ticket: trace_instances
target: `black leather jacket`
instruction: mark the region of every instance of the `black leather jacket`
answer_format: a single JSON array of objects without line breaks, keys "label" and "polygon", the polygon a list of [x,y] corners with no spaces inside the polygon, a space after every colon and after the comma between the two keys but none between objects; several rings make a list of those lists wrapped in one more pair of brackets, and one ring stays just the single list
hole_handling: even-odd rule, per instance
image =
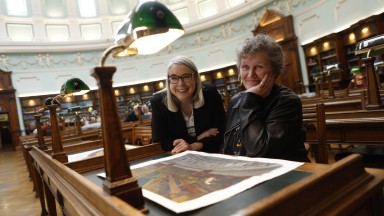
[{"label": "black leather jacket", "polygon": [[275,84],[269,96],[265,98],[249,92],[242,92],[236,95],[231,99],[227,113],[227,118],[226,131],[224,135],[224,144],[222,148],[222,153],[227,154],[234,154],[252,157],[260,157],[282,159],[297,161],[310,162],[307,156],[307,151],[304,146],[305,136],[305,130],[302,119],[302,105],[299,97],[286,87]]}]

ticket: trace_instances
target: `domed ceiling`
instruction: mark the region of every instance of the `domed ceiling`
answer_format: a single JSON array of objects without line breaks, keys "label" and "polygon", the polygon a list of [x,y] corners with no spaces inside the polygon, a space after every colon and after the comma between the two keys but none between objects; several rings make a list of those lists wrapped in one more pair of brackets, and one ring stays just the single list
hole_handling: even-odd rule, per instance
[{"label": "domed ceiling", "polygon": [[[2,0],[0,3],[0,21],[5,31],[3,36],[6,40],[1,43],[9,45],[4,51],[12,52],[17,46],[13,48],[12,44],[20,45],[37,44],[47,45],[48,50],[50,44],[61,43],[76,44],[77,48],[91,44],[106,43],[113,41],[114,35],[120,22],[137,4],[140,0]],[[157,0],[171,9],[178,18],[185,28],[187,34],[204,29],[208,28],[241,15],[246,10],[247,0]],[[266,0],[259,0],[260,5],[270,1]]]}]

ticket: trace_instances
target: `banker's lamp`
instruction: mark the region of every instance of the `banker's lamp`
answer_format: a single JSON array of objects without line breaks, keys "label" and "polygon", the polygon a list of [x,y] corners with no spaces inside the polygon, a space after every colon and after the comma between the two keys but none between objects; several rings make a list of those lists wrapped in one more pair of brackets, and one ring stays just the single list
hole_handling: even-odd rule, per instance
[{"label": "banker's lamp", "polygon": [[81,79],[77,78],[73,78],[69,79],[62,85],[60,90],[60,94],[56,96],[51,100],[53,101],[57,100],[59,97],[62,98],[67,96],[78,95],[82,95],[90,91],[90,89],[87,84],[84,83]]},{"label": "banker's lamp", "polygon": [[384,67],[384,61],[378,61],[380,62],[375,62],[374,65],[376,70],[380,68],[380,67]]},{"label": "banker's lamp", "polygon": [[367,102],[366,109],[372,109],[383,108],[383,106],[380,95],[379,88],[380,85],[378,77],[375,72],[374,65],[375,57],[370,57],[371,52],[380,50],[384,48],[384,34],[361,41],[357,43],[355,53],[356,55],[360,54],[367,53],[367,57],[362,59],[365,64],[366,73],[367,79]]},{"label": "banker's lamp", "polygon": [[[40,113],[46,110],[48,110],[48,105],[51,105],[52,103],[52,99],[53,98],[49,97],[45,99],[43,106],[43,108],[42,108],[37,111],[38,114],[35,115],[35,119],[37,132],[38,144],[38,148],[42,150],[46,150],[47,148],[44,138],[41,125],[41,115]],[[60,103],[56,100],[55,99],[54,103],[58,104]]]},{"label": "banker's lamp", "polygon": [[47,97],[49,98],[46,98],[44,102],[44,106],[43,108],[44,110],[48,110],[48,106],[52,104],[56,104],[56,105],[60,106],[60,102],[56,99],[58,98]]},{"label": "banker's lamp", "polygon": [[335,98],[335,94],[332,82],[332,72],[337,71],[341,69],[341,64],[339,63],[335,63],[337,64],[327,65],[326,64],[325,69],[324,73],[327,78],[328,86],[328,97],[331,98]]},{"label": "banker's lamp", "polygon": [[41,114],[36,114],[35,117],[36,130],[37,130],[38,145],[37,145],[39,149],[44,150],[48,149],[47,148],[46,144],[45,146],[45,141],[43,135],[42,129],[41,127],[41,123],[40,118],[41,120]]},{"label": "banker's lamp", "polygon": [[47,98],[45,101],[44,106],[48,108],[50,112],[51,127],[52,147],[52,158],[64,163],[68,161],[67,155],[64,151],[61,141],[59,130],[59,125],[57,117],[57,111],[56,113],[57,107],[61,105],[58,101],[58,98],[63,98],[67,96],[84,94],[90,90],[90,89],[81,79],[77,78],[71,78],[66,81],[61,87],[60,94],[52,98]]},{"label": "banker's lamp", "polygon": [[99,90],[102,129],[104,152],[104,161],[106,177],[103,183],[103,190],[111,195],[115,195],[124,200],[140,211],[145,212],[144,201],[141,189],[138,185],[137,181],[132,175],[130,168],[129,160],[125,153],[125,149],[117,107],[116,100],[112,86],[112,78],[117,68],[112,66],[105,67],[105,62],[108,56],[119,57],[124,57],[133,56],[139,54],[152,54],[159,51],[184,34],[183,27],[171,11],[162,4],[154,1],[141,1],[120,25],[117,32],[114,45],[105,50],[101,59],[99,67],[92,68],[91,75],[96,79]]},{"label": "banker's lamp", "polygon": [[315,85],[315,89],[317,97],[318,96],[320,95],[320,86],[319,81],[320,83],[320,77],[315,75],[314,74],[313,78]]}]

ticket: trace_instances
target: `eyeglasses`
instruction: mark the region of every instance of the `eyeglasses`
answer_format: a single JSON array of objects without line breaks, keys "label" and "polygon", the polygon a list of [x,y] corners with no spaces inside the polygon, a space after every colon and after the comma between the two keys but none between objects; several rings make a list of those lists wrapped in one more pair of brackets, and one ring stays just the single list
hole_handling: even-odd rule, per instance
[{"label": "eyeglasses", "polygon": [[193,73],[185,74],[181,76],[173,75],[168,76],[169,82],[172,84],[176,84],[178,83],[180,79],[185,83],[188,83],[192,81],[192,79],[194,72]]}]

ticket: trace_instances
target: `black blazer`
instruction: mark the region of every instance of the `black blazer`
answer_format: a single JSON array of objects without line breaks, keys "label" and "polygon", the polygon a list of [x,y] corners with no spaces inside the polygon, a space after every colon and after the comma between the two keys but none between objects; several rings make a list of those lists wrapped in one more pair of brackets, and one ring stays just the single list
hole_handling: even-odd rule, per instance
[{"label": "black blazer", "polygon": [[163,102],[167,93],[164,91],[153,96],[151,100],[152,114],[152,137],[154,142],[161,142],[162,148],[166,151],[171,151],[173,148],[173,142],[177,139],[183,139],[190,143],[196,142],[198,135],[211,128],[218,128],[219,134],[214,137],[206,137],[199,141],[203,143],[203,149],[200,151],[217,153],[223,141],[223,135],[225,131],[225,113],[222,100],[220,95],[215,87],[210,85],[203,85],[203,94],[205,101],[205,105],[197,109],[193,109],[196,137],[192,137],[188,135],[186,124],[181,109],[177,112],[170,112]]}]

